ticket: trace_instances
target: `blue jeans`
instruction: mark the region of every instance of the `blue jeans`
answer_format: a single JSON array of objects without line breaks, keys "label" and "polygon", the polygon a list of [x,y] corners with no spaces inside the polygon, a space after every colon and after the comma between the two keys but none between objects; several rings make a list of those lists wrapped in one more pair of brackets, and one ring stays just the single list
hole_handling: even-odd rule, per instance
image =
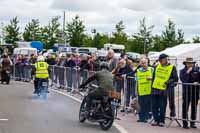
[{"label": "blue jeans", "polygon": [[31,70],[30,66],[24,66],[23,72],[24,78],[23,76],[24,80],[29,81],[31,80]]},{"label": "blue jeans", "polygon": [[140,106],[139,119],[139,120],[144,121],[146,121],[151,118],[150,111],[151,113],[151,104],[152,98],[151,100],[151,95],[147,95],[145,96],[138,96],[138,101]]}]

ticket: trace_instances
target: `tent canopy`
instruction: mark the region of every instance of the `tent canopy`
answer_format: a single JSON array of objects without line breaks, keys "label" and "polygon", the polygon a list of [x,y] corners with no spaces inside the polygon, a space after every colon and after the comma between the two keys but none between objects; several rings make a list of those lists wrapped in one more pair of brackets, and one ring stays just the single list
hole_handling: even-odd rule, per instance
[{"label": "tent canopy", "polygon": [[200,63],[200,43],[195,43],[197,44],[181,44],[174,47],[168,48],[163,51],[160,52],[153,55],[150,55],[149,57],[151,61],[151,63],[158,59],[159,55],[163,53],[167,54],[168,56],[169,54],[169,59],[172,64],[176,65],[178,69],[181,69],[183,66],[183,62],[187,57],[191,57],[194,58],[195,61],[197,61],[197,63]]},{"label": "tent canopy", "polygon": [[178,59],[183,59],[183,58],[185,59],[187,57],[191,57],[196,58],[200,57],[200,43],[196,44],[181,44],[174,47],[168,48],[163,51],[162,51],[151,56],[148,58],[158,58],[160,54],[164,53],[170,56],[170,57],[174,57]]}]

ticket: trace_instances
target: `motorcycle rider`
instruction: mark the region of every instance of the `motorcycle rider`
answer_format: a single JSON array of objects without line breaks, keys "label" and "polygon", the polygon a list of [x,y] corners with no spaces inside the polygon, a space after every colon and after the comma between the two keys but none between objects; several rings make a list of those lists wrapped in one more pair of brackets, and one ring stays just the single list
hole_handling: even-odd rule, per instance
[{"label": "motorcycle rider", "polygon": [[104,96],[107,96],[109,91],[113,91],[114,90],[113,81],[113,76],[111,72],[109,72],[109,66],[106,62],[102,62],[100,65],[100,69],[102,69],[96,73],[85,81],[85,83],[83,83],[83,84],[79,86],[79,88],[83,88],[88,84],[91,82],[96,80],[98,86],[99,87],[95,89],[90,92],[87,97],[86,102],[86,112],[87,114],[90,110],[91,104],[93,99],[100,98]]},{"label": "motorcycle rider", "polygon": [[[42,84],[43,80],[44,81],[48,83],[49,74],[48,65],[45,61],[44,57],[40,55],[39,57],[38,55],[37,61],[34,66],[33,71],[33,72],[35,75],[35,80],[37,83],[35,88],[35,92],[33,93],[38,94],[39,92],[39,88]],[[47,87],[47,91],[48,93],[48,89]]]},{"label": "motorcycle rider", "polygon": [[[1,77],[1,82],[2,84],[4,80],[5,82],[5,79],[3,79],[7,76],[5,76],[8,71],[10,74],[11,70],[12,62],[9,57],[7,53],[4,53],[2,56],[2,58],[0,62],[1,68],[2,66]],[[9,81],[6,83],[9,84]]]}]

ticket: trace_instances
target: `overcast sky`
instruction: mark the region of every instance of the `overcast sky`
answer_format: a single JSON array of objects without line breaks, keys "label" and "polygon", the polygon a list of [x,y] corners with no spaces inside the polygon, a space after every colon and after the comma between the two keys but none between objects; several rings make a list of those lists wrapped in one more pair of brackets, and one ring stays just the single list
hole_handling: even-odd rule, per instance
[{"label": "overcast sky", "polygon": [[137,32],[140,18],[141,19],[146,16],[148,25],[154,24],[155,26],[153,33],[156,34],[160,34],[162,30],[167,23],[168,18],[170,18],[176,23],[177,27],[182,29],[185,33],[186,38],[189,39],[196,35],[200,34],[200,0],[0,0],[0,22],[8,23],[11,18],[15,16],[18,16],[20,20],[20,25],[22,29],[26,26],[24,25],[33,18],[38,18],[43,26],[44,25],[47,24],[51,17],[58,15],[62,16],[64,9],[66,12],[66,17],[67,21],[68,21],[77,14],[79,15],[86,25],[89,32],[94,28],[101,32],[105,32],[109,33],[113,31],[116,23],[123,19],[126,26],[126,32],[130,34]]}]

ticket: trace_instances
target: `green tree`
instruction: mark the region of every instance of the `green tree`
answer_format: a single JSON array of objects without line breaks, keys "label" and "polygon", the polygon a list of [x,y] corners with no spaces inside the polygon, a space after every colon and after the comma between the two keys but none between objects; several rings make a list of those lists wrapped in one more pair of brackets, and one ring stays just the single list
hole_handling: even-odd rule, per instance
[{"label": "green tree", "polygon": [[200,36],[196,36],[195,37],[194,36],[192,40],[194,40],[191,42],[196,43],[200,43]]},{"label": "green tree", "polygon": [[142,18],[144,19],[140,20],[139,32],[133,35],[133,38],[130,40],[129,45],[131,45],[130,48],[131,46],[131,50],[137,52],[147,54],[148,52],[153,46],[152,41],[153,43],[152,32],[152,31],[154,27],[154,25],[148,26],[146,24],[146,18]]},{"label": "green tree", "polygon": [[15,17],[11,20],[10,21],[10,25],[9,23],[6,27],[5,25],[5,31],[4,29],[5,33],[5,41],[6,43],[15,44],[17,40],[18,42],[20,39],[19,25],[18,27],[19,22],[17,17]]},{"label": "green tree", "polygon": [[184,31],[183,33],[182,29],[178,29],[177,36],[177,44],[183,44],[185,42],[184,37]]},{"label": "green tree", "polygon": [[94,47],[99,48],[99,49],[104,47],[104,43],[105,44],[110,42],[110,39],[107,34],[97,32],[96,29],[93,29],[92,32],[94,35],[93,39],[92,37],[92,42],[89,44],[91,44],[90,47]]},{"label": "green tree", "polygon": [[153,49],[152,47],[151,51],[160,51],[164,50],[164,45],[162,43],[162,37],[158,35],[155,35],[153,38]]},{"label": "green tree", "polygon": [[60,35],[60,24],[59,22],[60,16],[56,16],[52,18],[48,25],[42,28],[40,28],[40,39],[43,43],[45,48],[47,49],[52,48],[54,44],[59,42],[61,36]]},{"label": "green tree", "polygon": [[28,23],[25,28],[23,35],[24,41],[39,41],[40,39],[39,35],[40,37],[40,33],[39,20],[37,19],[32,19],[31,22]]},{"label": "green tree", "polygon": [[115,29],[115,30],[112,34],[111,43],[122,44],[124,44],[124,46],[127,42],[127,36],[125,32],[124,33],[125,27],[125,26],[123,22],[124,21],[120,21],[120,22],[116,24]]},{"label": "green tree", "polygon": [[162,38],[163,42],[162,43],[164,46],[164,48],[176,46],[177,44],[177,40],[176,39],[177,35],[176,34],[176,30],[175,25],[173,21],[169,19],[168,21],[168,25],[165,26],[165,29],[162,33]]},{"label": "green tree", "polygon": [[71,20],[73,21],[69,23],[67,23],[66,28],[67,41],[69,42],[71,46],[79,47],[84,45],[84,40],[86,36],[84,32],[85,32],[85,26],[82,20],[80,20],[79,16],[77,16]]}]

